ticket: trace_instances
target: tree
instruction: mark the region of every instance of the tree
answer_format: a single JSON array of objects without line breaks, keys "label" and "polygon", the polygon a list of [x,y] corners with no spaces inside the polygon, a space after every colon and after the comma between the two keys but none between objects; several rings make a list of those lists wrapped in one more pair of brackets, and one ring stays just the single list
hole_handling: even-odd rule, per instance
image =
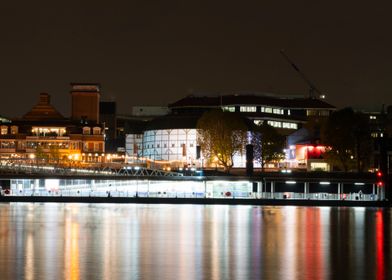
[{"label": "tree", "polygon": [[46,160],[48,157],[47,153],[45,153],[45,152],[41,145],[38,144],[35,151],[35,158],[38,160]]},{"label": "tree", "polygon": [[224,167],[225,171],[229,172],[233,165],[233,156],[237,153],[243,153],[246,143],[246,139],[247,127],[243,119],[237,114],[228,112],[224,112],[221,110],[212,110],[204,113],[198,121],[197,125],[198,133],[198,145],[200,145],[202,153],[211,162],[217,161],[218,164]]},{"label": "tree", "polygon": [[364,114],[354,112],[352,108],[345,108],[331,114],[322,129],[321,138],[324,144],[325,144],[329,147],[324,156],[327,161],[334,166],[346,172],[355,169],[359,172],[363,171],[370,165],[371,144],[370,131],[368,119]]},{"label": "tree", "polygon": [[254,156],[255,160],[259,162],[263,172],[264,170],[265,163],[273,161],[278,161],[284,158],[283,150],[285,143],[285,138],[277,132],[277,130],[271,126],[266,122],[265,122],[259,126],[256,126],[252,132],[252,144],[254,148]]},{"label": "tree", "polygon": [[59,148],[57,145],[51,145],[50,148],[50,152],[49,150],[50,155],[50,159],[54,162],[58,164],[60,160],[61,156]]}]

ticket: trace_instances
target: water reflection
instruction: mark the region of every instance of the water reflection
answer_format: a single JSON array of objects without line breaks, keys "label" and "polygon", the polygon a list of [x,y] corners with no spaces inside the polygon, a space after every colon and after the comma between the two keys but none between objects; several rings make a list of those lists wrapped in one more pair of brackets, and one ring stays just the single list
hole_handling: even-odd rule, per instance
[{"label": "water reflection", "polygon": [[291,207],[213,206],[183,205],[125,205],[103,204],[42,204],[13,203],[0,205],[0,273],[2,279],[287,279],[391,279],[391,214],[390,209],[365,208]]}]

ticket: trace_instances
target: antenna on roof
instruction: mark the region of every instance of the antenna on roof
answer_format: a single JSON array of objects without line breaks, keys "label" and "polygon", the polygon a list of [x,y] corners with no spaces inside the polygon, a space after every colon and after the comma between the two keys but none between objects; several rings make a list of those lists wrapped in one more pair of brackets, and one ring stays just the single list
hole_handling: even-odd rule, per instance
[{"label": "antenna on roof", "polygon": [[286,60],[301,77],[308,85],[309,87],[309,98],[315,98],[315,93],[318,93],[320,99],[325,99],[325,94],[321,93],[317,88],[306,76],[299,68],[285,53],[283,49],[279,51]]}]

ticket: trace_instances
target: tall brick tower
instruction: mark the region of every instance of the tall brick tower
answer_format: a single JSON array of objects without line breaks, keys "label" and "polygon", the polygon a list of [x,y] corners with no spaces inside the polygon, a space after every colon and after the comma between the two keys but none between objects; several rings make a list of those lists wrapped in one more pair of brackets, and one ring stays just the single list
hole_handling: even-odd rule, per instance
[{"label": "tall brick tower", "polygon": [[71,119],[76,120],[82,120],[99,123],[99,114],[100,92],[100,84],[96,83],[71,83],[72,109]]}]

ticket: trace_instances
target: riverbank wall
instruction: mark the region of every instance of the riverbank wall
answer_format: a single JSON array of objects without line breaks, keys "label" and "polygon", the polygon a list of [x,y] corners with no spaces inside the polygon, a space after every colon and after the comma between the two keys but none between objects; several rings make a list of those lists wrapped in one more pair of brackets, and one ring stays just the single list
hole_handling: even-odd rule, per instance
[{"label": "riverbank wall", "polygon": [[201,198],[178,198],[156,197],[80,197],[58,196],[0,196],[0,203],[11,203],[15,202],[36,203],[124,203],[147,204],[193,204],[216,205],[245,205],[268,206],[313,206],[318,207],[322,206],[343,207],[392,207],[388,201],[359,201],[352,200],[348,201],[344,200],[312,200],[290,199],[237,199],[229,198],[225,199]]}]

